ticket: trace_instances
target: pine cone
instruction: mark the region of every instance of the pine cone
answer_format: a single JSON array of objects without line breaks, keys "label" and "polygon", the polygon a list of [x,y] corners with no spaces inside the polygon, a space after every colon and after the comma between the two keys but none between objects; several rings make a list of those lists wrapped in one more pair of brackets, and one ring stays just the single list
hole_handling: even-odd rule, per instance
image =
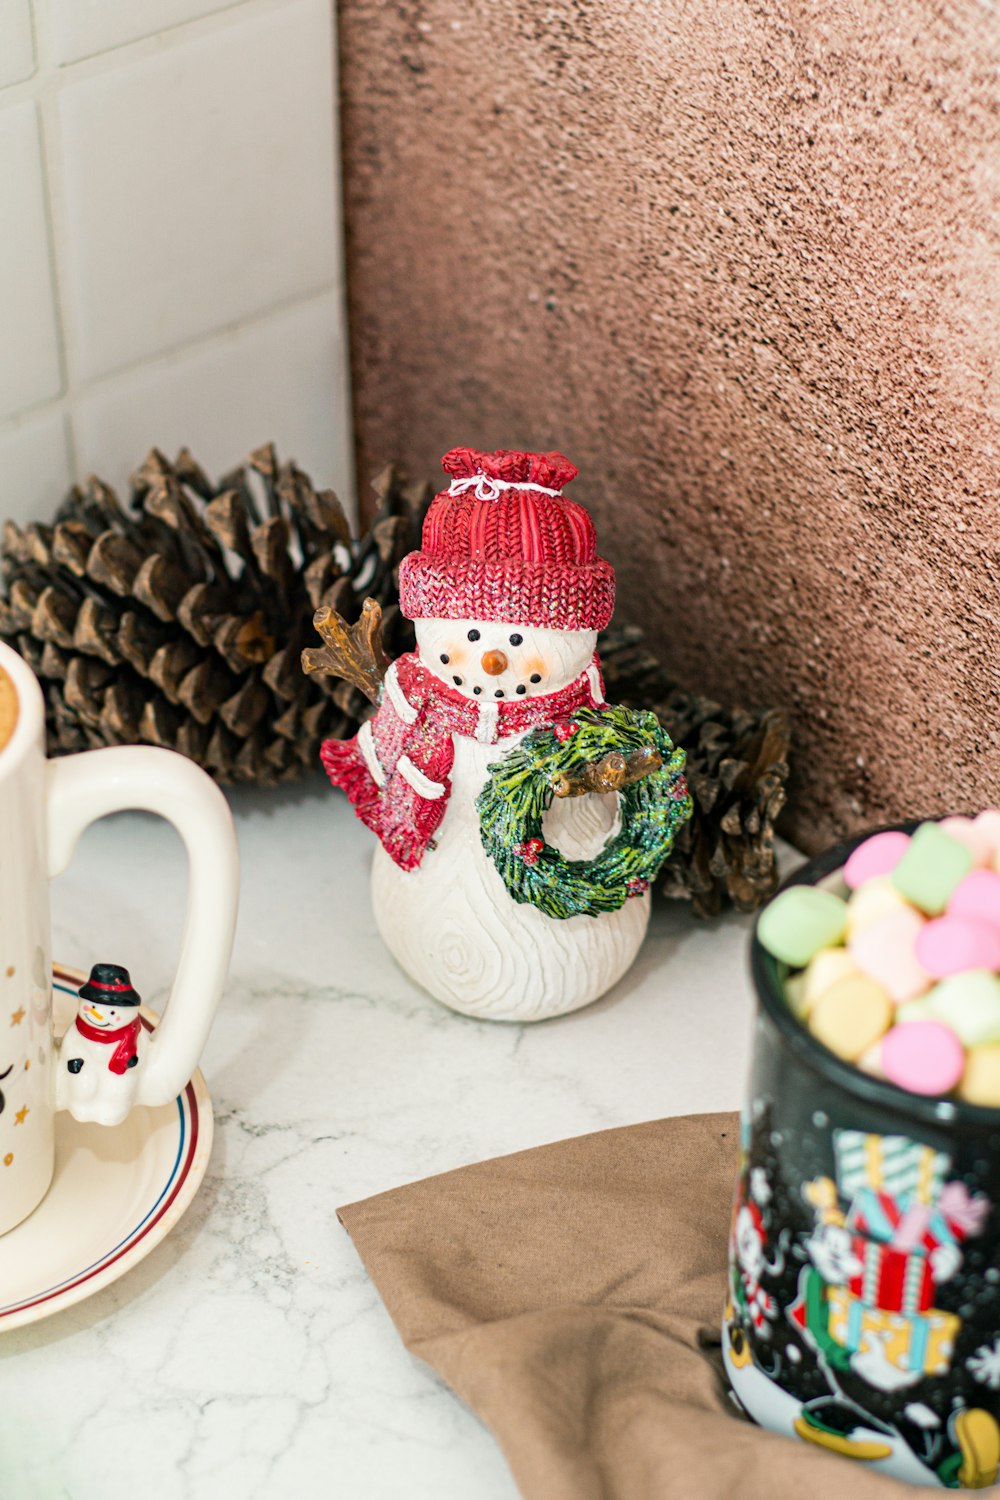
[{"label": "pine cone", "polygon": [[772,894],[778,882],[774,850],[774,824],[785,803],[790,734],[787,718],[780,710],[729,708],[671,685],[657,658],[645,648],[641,629],[621,626],[604,633],[599,646],[610,701],[653,710],[673,740],[687,752],[687,778],[694,804],[693,816],[679,834],[658,882],[667,895],[691,900],[698,916],[715,916],[728,902],[744,913],[755,909]]},{"label": "pine cone", "polygon": [[70,491],[51,525],[5,526],[0,557],[7,595],[0,602],[0,635],[30,663],[46,693],[50,755],[106,745],[145,743],[176,749],[205,767],[219,781],[269,785],[294,779],[316,764],[321,739],[352,735],[372,706],[351,686],[301,674],[299,652],[312,638],[313,611],[327,604],[353,621],[368,595],[384,605],[384,638],[391,655],[413,648],[412,627],[398,613],[396,575],[400,558],[417,544],[430,487],[408,485],[391,465],[374,483],[380,506],[371,530],[356,542],[334,492],[318,490],[292,463],[281,464],[268,444],[214,486],[185,449],[172,464],[155,449],[132,478],[128,505],[96,477]]}]

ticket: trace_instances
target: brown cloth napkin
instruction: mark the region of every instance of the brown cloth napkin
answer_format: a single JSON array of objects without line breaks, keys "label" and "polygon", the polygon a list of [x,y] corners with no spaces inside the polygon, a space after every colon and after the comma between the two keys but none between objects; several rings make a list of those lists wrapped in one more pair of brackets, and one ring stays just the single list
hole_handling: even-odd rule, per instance
[{"label": "brown cloth napkin", "polygon": [[912,1500],[912,1487],[879,1476],[853,1462],[768,1433],[739,1417],[727,1394],[719,1350],[731,1198],[736,1168],[738,1117],[715,1114],[671,1119],[593,1134],[460,1169],[342,1208],[339,1212],[408,1349],[432,1366],[494,1431],[525,1500],[803,1500]]}]

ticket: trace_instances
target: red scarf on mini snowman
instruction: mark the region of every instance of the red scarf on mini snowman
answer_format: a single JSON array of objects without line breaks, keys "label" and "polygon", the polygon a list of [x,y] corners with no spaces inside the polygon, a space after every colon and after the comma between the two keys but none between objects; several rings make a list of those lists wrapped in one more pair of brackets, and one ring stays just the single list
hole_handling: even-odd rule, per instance
[{"label": "red scarf on mini snowman", "polygon": [[85,1021],[78,1015],[75,1022],[76,1028],[83,1037],[108,1045],[115,1044],[115,1049],[108,1063],[109,1070],[118,1075],[124,1074],[132,1057],[137,1055],[137,1041],[141,1027],[139,1018],[111,1031],[98,1028]]},{"label": "red scarf on mini snowman", "polygon": [[382,698],[373,718],[351,740],[325,740],[319,755],[332,783],[346,791],[358,817],[375,833],[396,864],[407,871],[418,866],[444,816],[451,790],[450,775],[454,759],[453,735],[464,735],[487,744],[569,717],[582,706],[601,707],[605,702],[598,657],[569,685],[551,694],[481,704],[452,689],[423,665],[415,652],[394,661],[384,680]]}]

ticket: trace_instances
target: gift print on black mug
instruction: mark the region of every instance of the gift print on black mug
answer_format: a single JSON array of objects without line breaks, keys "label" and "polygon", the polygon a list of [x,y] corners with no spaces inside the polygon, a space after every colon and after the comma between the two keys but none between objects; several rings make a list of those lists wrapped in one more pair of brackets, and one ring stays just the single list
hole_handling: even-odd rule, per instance
[{"label": "gift print on black mug", "polygon": [[[980,1489],[997,1484],[1000,1463],[1000,1111],[950,1099],[915,1096],[852,1066],[820,1045],[786,1003],[783,968],[755,939],[751,963],[759,1001],[749,1099],[741,1121],[740,1160],[732,1219],[722,1352],[732,1390],[749,1417],[775,1431],[920,1486]],[[794,879],[827,884],[851,850],[847,844],[805,867]]]}]

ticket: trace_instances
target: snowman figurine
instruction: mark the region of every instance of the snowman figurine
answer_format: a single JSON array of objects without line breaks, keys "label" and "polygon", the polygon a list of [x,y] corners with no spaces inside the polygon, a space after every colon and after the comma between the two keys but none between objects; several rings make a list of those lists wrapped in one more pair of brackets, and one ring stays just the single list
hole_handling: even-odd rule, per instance
[{"label": "snowman figurine", "polygon": [[[324,608],[314,618],[327,649],[303,652],[303,668],[343,676],[365,686],[366,667],[378,710],[352,740],[326,740],[320,754],[328,775],[379,839],[372,874],[372,896],[378,931],[402,968],[437,999],[470,1016],[511,1021],[539,1020],[575,1010],[599,997],[627,971],[643,939],[650,914],[649,883],[691,806],[681,772],[683,761],[652,717],[607,709],[595,643],[614,611],[615,572],[599,555],[590,514],[562,493],[578,471],[563,455],[459,449],[441,461],[452,483],[433,499],[424,523],[421,549],[402,559],[399,576],[401,610],[415,625],[417,650],[386,667],[378,639],[379,607],[370,599],[354,628]],[[643,730],[606,754],[612,714]],[[622,833],[622,794],[632,797],[635,826]]]},{"label": "snowman figurine", "polygon": [[80,989],[77,1016],[60,1044],[56,1065],[58,1108],[69,1108],[76,1119],[115,1126],[126,1117],[135,1093],[141,1056],[142,1028],[139,1016],[140,996],[133,987],[126,967],[100,962],[93,966],[89,979]]}]

